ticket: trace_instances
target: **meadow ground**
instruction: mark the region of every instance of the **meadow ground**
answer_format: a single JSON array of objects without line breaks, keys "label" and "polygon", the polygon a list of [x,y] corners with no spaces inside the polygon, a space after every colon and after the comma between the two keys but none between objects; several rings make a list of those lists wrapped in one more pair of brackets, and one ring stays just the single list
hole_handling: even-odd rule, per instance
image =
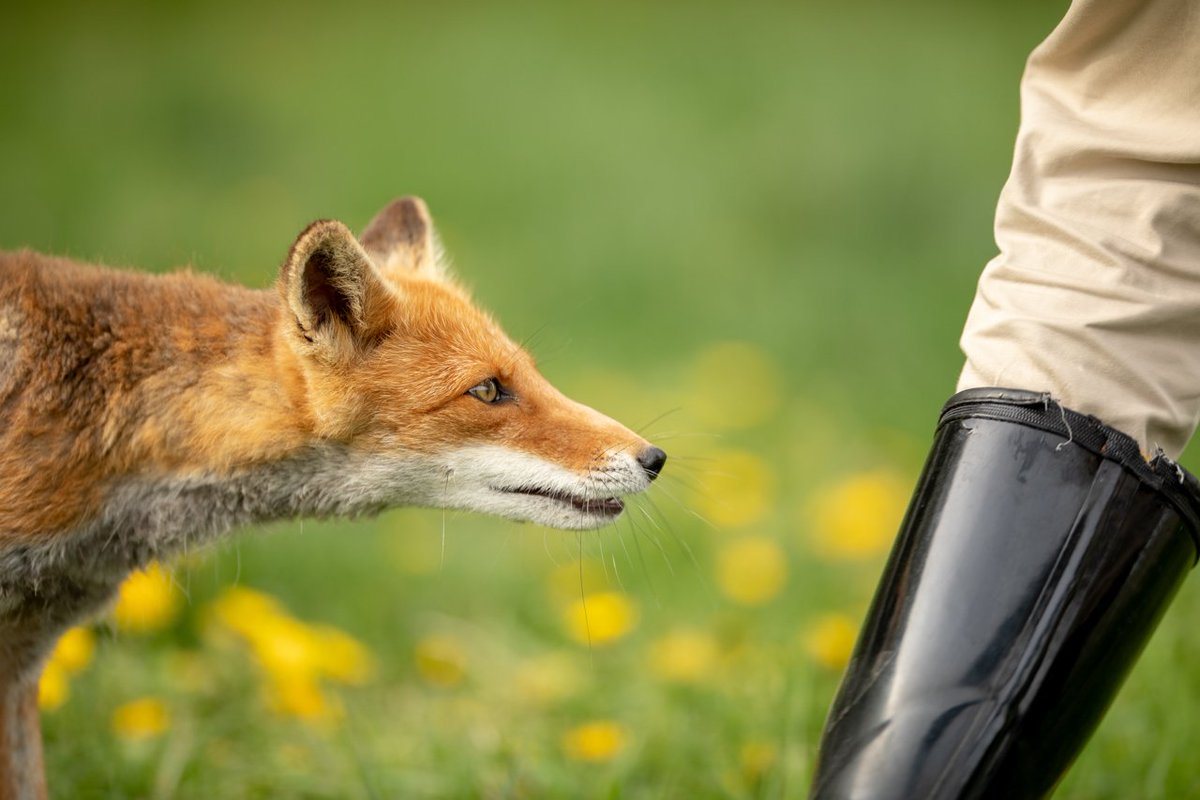
[{"label": "meadow ground", "polygon": [[[992,252],[990,221],[1015,134],[1018,78],[1026,52],[1050,29],[1063,4],[708,3],[316,4],[124,3],[85,8],[47,4],[11,13],[0,30],[0,243],[159,270],[182,264],[265,287],[295,234],[313,217],[336,216],[357,227],[394,194],[425,195],[460,274],[566,392],[644,430],[672,455],[661,484],[614,528],[580,536],[438,511],[400,510],[364,522],[295,524],[257,531],[132,580],[112,614],[69,635],[43,682],[47,759],[55,798],[771,798],[800,796],[810,777],[819,728],[959,361],[956,340],[979,270]],[[1061,787],[1058,799],[1199,797],[1200,585],[1183,590],[1099,732]]]}]

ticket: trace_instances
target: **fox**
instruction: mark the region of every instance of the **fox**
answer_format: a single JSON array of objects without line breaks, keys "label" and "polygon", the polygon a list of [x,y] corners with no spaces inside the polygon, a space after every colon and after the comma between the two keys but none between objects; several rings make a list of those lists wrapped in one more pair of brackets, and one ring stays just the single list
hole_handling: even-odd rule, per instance
[{"label": "fox", "polygon": [[628,497],[649,489],[668,459],[665,452],[620,423],[563,395],[539,373],[532,355],[512,341],[451,274],[424,201],[404,196],[385,206],[357,237],[341,221],[317,220],[301,231],[284,258],[273,289],[251,289],[185,270],[161,276],[120,270],[24,251],[0,254],[0,800],[40,800],[46,796],[37,690],[42,665],[62,632],[110,604],[123,578],[152,562],[209,542],[242,525],[299,517],[359,517],[402,505],[465,510],[567,530],[594,530],[621,517]]}]

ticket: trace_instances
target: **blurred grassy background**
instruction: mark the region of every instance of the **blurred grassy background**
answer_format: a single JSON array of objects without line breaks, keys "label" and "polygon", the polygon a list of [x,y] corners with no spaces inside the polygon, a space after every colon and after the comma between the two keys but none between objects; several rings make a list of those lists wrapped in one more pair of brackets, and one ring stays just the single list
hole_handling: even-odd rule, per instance
[{"label": "blurred grassy background", "polygon": [[[265,287],[296,233],[314,217],[337,217],[358,228],[393,195],[425,196],[460,274],[517,339],[531,336],[545,373],[568,393],[647,431],[673,455],[661,486],[616,529],[582,537],[433,511],[394,511],[373,522],[293,525],[247,536],[130,588],[117,611],[59,652],[44,703],[51,786],[56,797],[785,797],[803,792],[824,713],[940,407],[957,377],[957,335],[991,243],[991,210],[1009,165],[1022,60],[1060,15],[1064,4],[922,2],[501,4],[217,3],[46,4],[7,11],[0,41],[0,243],[158,271],[182,264]],[[1188,628],[1200,606],[1195,582],[1186,588],[1100,732],[1058,794],[1062,798],[1200,797],[1194,742],[1200,638]],[[585,594],[592,640],[578,628]]]}]

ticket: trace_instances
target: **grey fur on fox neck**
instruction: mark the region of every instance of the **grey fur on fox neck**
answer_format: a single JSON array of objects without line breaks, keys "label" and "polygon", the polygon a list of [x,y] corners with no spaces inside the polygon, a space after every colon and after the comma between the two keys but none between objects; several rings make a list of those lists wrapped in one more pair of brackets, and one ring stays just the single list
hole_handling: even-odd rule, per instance
[{"label": "grey fur on fox neck", "polygon": [[0,548],[0,632],[6,619],[28,618],[53,612],[47,628],[62,627],[106,603],[124,576],[152,562],[209,542],[235,527],[301,516],[322,517],[349,517],[370,514],[406,500],[393,494],[402,474],[421,467],[408,459],[403,463],[364,456],[338,444],[322,444],[284,461],[244,469],[229,475],[208,474],[129,479],[112,489],[100,513],[71,532],[49,539],[9,543]]}]

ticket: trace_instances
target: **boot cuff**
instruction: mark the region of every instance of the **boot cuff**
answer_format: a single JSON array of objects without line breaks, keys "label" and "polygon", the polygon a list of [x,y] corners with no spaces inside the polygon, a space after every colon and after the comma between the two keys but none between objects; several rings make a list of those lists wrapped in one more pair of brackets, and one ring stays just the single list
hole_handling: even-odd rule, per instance
[{"label": "boot cuff", "polygon": [[1095,417],[1074,411],[1063,406],[1048,393],[1006,388],[985,387],[965,390],[952,396],[942,409],[938,427],[972,418],[980,418],[1017,423],[1044,431],[1062,439],[1059,448],[1074,444],[1120,465],[1150,487],[1158,491],[1178,510],[1200,554],[1200,480],[1160,450],[1146,457],[1133,437],[1105,424]]}]

